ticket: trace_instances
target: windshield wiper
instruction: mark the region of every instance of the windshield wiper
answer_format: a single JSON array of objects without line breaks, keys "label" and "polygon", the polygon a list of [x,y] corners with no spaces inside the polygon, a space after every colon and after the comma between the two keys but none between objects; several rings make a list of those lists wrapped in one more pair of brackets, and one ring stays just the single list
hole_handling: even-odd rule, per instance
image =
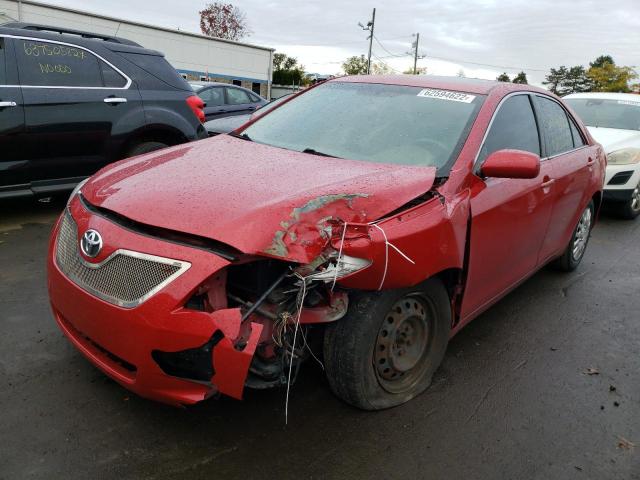
[{"label": "windshield wiper", "polygon": [[320,152],[312,148],[304,148],[306,149],[302,150],[302,153],[307,153],[320,156],[335,158],[339,158],[338,157],[326,153]]},{"label": "windshield wiper", "polygon": [[227,134],[233,137],[241,139],[248,141],[253,141],[248,134],[244,133],[237,133],[231,132]]}]

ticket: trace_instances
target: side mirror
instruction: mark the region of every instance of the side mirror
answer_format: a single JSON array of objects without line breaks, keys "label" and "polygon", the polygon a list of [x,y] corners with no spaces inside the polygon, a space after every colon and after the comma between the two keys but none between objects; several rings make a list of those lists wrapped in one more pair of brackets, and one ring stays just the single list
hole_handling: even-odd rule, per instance
[{"label": "side mirror", "polygon": [[540,171],[540,156],[529,152],[518,150],[505,149],[494,152],[487,157],[481,168],[482,175],[486,177],[521,179],[529,179],[536,178]]}]

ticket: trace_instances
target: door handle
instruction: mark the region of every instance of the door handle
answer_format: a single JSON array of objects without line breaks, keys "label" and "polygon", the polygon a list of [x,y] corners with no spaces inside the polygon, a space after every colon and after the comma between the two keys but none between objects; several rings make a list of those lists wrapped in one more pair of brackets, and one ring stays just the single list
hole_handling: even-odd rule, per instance
[{"label": "door handle", "polygon": [[556,180],[554,179],[549,179],[541,184],[541,187],[544,188],[548,187],[555,183]]},{"label": "door handle", "polygon": [[111,104],[115,104],[126,103],[127,101],[127,99],[125,98],[113,97],[108,97],[104,99],[104,103]]},{"label": "door handle", "polygon": [[594,159],[592,157],[588,157],[587,164],[588,165],[592,165],[594,163]]},{"label": "door handle", "polygon": [[12,101],[0,101],[0,108],[16,107],[17,105],[17,103]]}]

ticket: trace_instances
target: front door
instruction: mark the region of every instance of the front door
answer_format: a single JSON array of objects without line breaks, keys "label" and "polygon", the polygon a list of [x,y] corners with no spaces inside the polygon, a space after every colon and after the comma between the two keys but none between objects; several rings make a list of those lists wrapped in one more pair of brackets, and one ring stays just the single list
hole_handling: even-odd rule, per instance
[{"label": "front door", "polygon": [[10,43],[0,36],[0,198],[18,190],[28,188],[28,163],[23,149],[24,135],[24,113],[21,90],[18,85],[17,76]]},{"label": "front door", "polygon": [[518,149],[541,155],[540,137],[529,94],[514,94],[503,100],[495,114],[477,160],[476,167],[479,176],[471,190],[471,214],[468,274],[461,312],[463,323],[468,321],[536,269],[539,250],[543,244],[551,213],[554,191],[552,166],[546,162],[541,162],[541,171],[535,179],[514,179],[480,178],[481,163],[494,151],[505,149]]}]

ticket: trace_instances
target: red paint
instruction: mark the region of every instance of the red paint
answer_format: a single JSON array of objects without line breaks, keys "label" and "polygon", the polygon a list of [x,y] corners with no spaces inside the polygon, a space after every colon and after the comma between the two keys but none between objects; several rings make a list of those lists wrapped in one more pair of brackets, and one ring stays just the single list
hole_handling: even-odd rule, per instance
[{"label": "red paint", "polygon": [[482,167],[482,175],[486,177],[516,179],[529,179],[538,177],[540,169],[540,159],[538,155],[523,151],[506,149],[497,151],[488,156]]},{"label": "red paint", "polygon": [[[226,136],[178,146],[120,162],[102,170],[82,189],[88,202],[138,222],[206,237],[231,245],[252,258],[266,257],[306,264],[328,248],[339,249],[345,221],[347,225],[343,253],[372,261],[369,267],[341,280],[329,304],[303,310],[301,323],[320,323],[332,320],[348,300],[344,287],[369,290],[384,289],[412,286],[446,270],[461,282],[454,286],[455,332],[554,257],[564,251],[579,215],[590,199],[601,193],[605,162],[603,152],[580,124],[589,144],[581,149],[536,163],[534,156],[512,152],[494,155],[494,172],[527,178],[491,178],[491,163],[484,169],[487,179],[476,176],[473,164],[496,106],[509,92],[530,91],[553,96],[534,87],[418,76],[383,77],[346,77],[333,81],[379,82],[463,91],[487,96],[447,181],[434,188],[435,170],[315,156],[261,145]],[[49,256],[49,291],[54,312],[61,328],[81,352],[109,376],[140,395],[176,405],[197,402],[217,392],[240,398],[251,359],[257,347],[273,352],[271,320],[256,313],[242,325],[239,309],[228,308],[224,288],[228,261],[206,251],[137,234],[87,211],[76,198],[69,206],[80,233],[91,227],[101,232],[106,243],[95,263],[120,248],[191,262],[191,268],[141,305],[128,311],[101,301],[80,289],[59,271],[53,257],[58,226],[54,229]],[[218,329],[226,335],[213,349],[215,374],[208,385],[165,375],[150,357],[151,350],[177,351],[203,345]],[[184,304],[195,292],[206,292],[211,312],[186,309]],[[103,354],[95,344],[137,367],[134,375]],[[429,192],[431,198],[411,208],[389,215],[412,199]],[[386,275],[384,235],[413,262],[389,248]]]}]

